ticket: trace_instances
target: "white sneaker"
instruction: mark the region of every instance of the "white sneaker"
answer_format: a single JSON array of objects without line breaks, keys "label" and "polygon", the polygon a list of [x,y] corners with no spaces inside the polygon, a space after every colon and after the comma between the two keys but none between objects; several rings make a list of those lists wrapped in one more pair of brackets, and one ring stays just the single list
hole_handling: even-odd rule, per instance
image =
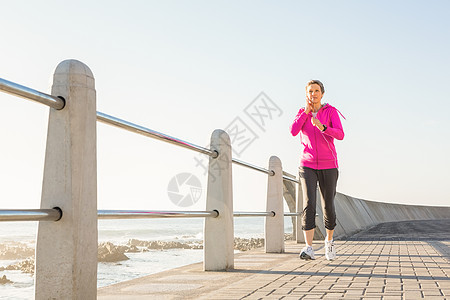
[{"label": "white sneaker", "polygon": [[325,256],[327,260],[334,260],[336,257],[336,252],[333,239],[332,241],[325,240]]},{"label": "white sneaker", "polygon": [[299,255],[300,259],[301,259],[310,260],[308,259],[314,260],[315,258],[314,251],[312,247],[310,246],[305,246],[302,250]]}]

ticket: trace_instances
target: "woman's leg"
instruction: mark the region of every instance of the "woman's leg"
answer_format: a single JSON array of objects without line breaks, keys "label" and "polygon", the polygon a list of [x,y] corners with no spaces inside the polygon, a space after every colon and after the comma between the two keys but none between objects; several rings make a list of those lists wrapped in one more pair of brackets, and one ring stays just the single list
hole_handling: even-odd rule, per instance
[{"label": "woman's leg", "polygon": [[327,237],[326,237],[328,241],[332,241],[333,239],[334,229],[332,230],[326,229],[327,235]]},{"label": "woman's leg", "polygon": [[319,177],[319,185],[322,196],[322,204],[324,215],[324,222],[327,234],[325,242],[325,257],[329,260],[334,260],[336,257],[336,251],[333,240],[334,229],[336,225],[336,217],[334,201],[338,176],[338,169],[328,169],[326,170],[321,170]]},{"label": "woman's leg", "polygon": [[302,223],[302,227],[304,234],[306,246],[302,249],[299,255],[300,259],[315,259],[315,255],[312,246],[315,225],[316,205],[317,174],[316,170],[310,168],[300,167],[299,170],[300,180],[303,192],[303,208]]},{"label": "woman's leg", "polygon": [[306,245],[311,246],[312,246],[314,233],[314,229],[309,229],[311,230],[304,230],[303,232],[305,240]]},{"label": "woman's leg", "polygon": [[317,176],[317,171],[313,169],[305,167],[299,167],[299,175],[303,193],[303,207],[302,224],[302,228],[304,232],[305,241],[307,245],[312,246],[315,225],[316,205],[316,193],[318,177]]},{"label": "woman's leg", "polygon": [[324,170],[320,170],[318,178],[319,182],[319,186],[321,193],[322,203],[322,207],[324,215],[324,224],[327,232],[328,240],[333,240],[334,229],[336,225],[336,217],[334,201],[336,193],[336,188],[339,172],[338,174],[338,169],[326,169]]}]

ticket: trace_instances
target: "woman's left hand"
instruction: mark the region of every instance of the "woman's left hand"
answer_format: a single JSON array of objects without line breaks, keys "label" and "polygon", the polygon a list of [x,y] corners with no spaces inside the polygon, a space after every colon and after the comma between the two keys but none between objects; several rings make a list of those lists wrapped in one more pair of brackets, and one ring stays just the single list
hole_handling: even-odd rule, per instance
[{"label": "woman's left hand", "polygon": [[323,126],[323,125],[320,121],[320,120],[314,117],[312,117],[311,120],[312,124],[318,128],[318,129],[322,130]]}]

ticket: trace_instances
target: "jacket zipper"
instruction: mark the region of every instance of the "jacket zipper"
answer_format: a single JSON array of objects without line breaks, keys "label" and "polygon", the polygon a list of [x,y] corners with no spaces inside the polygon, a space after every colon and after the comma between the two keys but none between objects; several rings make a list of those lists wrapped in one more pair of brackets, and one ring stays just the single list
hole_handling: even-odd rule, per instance
[{"label": "jacket zipper", "polygon": [[318,151],[317,147],[318,149],[317,141],[316,128],[314,125],[313,129],[314,131],[315,143],[315,147],[314,147],[316,150],[316,169],[318,169]]},{"label": "jacket zipper", "polygon": [[[314,132],[315,141],[316,157],[316,168],[318,171],[319,167],[318,164],[319,159],[318,155],[319,155],[317,139],[317,130],[320,130],[317,127],[313,126]],[[318,118],[319,114],[319,113],[322,108],[320,108],[317,113],[316,118]]]}]

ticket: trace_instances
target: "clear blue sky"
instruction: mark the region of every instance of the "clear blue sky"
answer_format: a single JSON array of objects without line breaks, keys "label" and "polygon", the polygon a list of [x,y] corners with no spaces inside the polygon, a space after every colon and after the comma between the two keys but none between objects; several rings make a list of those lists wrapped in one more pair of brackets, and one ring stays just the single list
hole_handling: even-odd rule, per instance
[{"label": "clear blue sky", "polygon": [[[286,171],[296,175],[300,150],[299,138],[290,136],[289,127],[299,108],[304,105],[304,85],[310,78],[323,80],[326,90],[324,101],[337,107],[348,118],[343,123],[346,135],[344,141],[336,141],[340,164],[339,192],[368,200],[425,205],[450,205],[448,185],[450,162],[449,122],[450,98],[446,87],[450,81],[450,26],[449,1],[249,1],[11,1],[3,6],[0,66],[0,77],[43,91],[49,91],[52,73],[59,62],[71,58],[80,60],[90,67],[96,79],[98,110],[203,146],[207,146],[212,130],[225,127],[239,116],[259,137],[236,158],[266,167],[271,154],[279,156]],[[172,177],[181,172],[194,173],[206,187],[206,178],[194,160],[198,154],[98,123],[98,208],[180,209],[168,199],[167,186]],[[0,97],[1,135],[0,175],[2,208],[39,207],[44,157],[48,108],[2,93]],[[266,176],[234,165],[233,169],[235,210],[263,210],[265,205]],[[267,121],[264,131],[249,120],[244,110],[263,90],[283,112]],[[205,191],[202,198],[192,209],[204,209]]]}]

